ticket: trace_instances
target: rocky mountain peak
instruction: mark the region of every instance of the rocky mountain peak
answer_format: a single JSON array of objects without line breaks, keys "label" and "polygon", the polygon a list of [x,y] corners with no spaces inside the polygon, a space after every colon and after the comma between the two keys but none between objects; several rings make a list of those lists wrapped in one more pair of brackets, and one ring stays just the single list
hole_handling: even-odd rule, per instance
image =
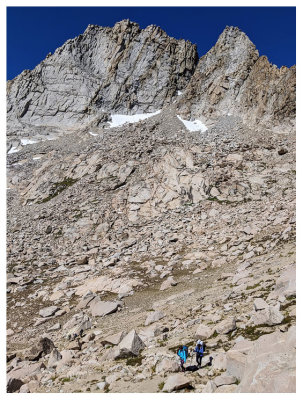
[{"label": "rocky mountain peak", "polygon": [[68,41],[26,75],[21,74],[8,85],[7,95],[8,117],[8,135],[18,135],[21,130],[26,135],[40,132],[43,127],[50,132],[60,129],[77,129],[91,123],[98,124],[104,111],[131,114],[143,112],[153,112],[172,102],[178,91],[186,87],[195,69],[198,59],[196,46],[187,41],[171,38],[159,28],[153,25],[141,30],[137,24],[124,19],[112,28],[103,28],[90,24],[83,34]]},{"label": "rocky mountain peak", "polygon": [[[184,94],[178,103],[178,110],[185,117],[189,119],[199,118],[210,123],[222,115],[236,115],[249,124],[261,124],[269,127],[273,125],[285,129],[293,129],[295,114],[295,69],[282,68],[279,73],[277,67],[269,63],[266,57],[259,57],[259,52],[246,34],[236,27],[227,26],[219,37],[216,43],[207,54],[200,59],[194,74]],[[281,119],[281,109],[285,110]]]}]

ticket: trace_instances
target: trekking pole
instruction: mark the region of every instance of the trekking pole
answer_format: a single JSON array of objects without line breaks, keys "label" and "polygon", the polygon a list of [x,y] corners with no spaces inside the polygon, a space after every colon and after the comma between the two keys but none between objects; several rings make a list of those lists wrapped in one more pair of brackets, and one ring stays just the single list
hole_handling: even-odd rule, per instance
[{"label": "trekking pole", "polygon": [[192,351],[191,361],[190,364],[192,367],[192,363],[193,355],[194,355]]}]

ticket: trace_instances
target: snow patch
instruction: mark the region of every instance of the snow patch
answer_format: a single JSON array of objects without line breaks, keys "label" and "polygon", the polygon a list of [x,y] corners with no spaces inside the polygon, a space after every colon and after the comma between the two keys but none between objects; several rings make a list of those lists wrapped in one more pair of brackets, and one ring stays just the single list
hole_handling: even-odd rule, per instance
[{"label": "snow patch", "polygon": [[178,90],[177,93],[178,96],[182,95],[184,93],[182,91]]},{"label": "snow patch", "polygon": [[98,134],[94,133],[90,131],[89,130],[89,134],[93,136],[98,136]]},{"label": "snow patch", "polygon": [[183,123],[188,130],[194,132],[199,131],[204,132],[208,129],[206,125],[205,125],[199,120],[190,121],[184,120],[178,115],[177,114],[178,119]]},{"label": "snow patch", "polygon": [[21,141],[22,146],[25,146],[31,144],[37,143],[38,142],[30,139],[22,138]]},{"label": "snow patch", "polygon": [[16,148],[18,147],[10,147],[12,148],[8,151],[8,155],[9,154],[15,153],[20,151],[21,150]]},{"label": "snow patch", "polygon": [[33,157],[33,160],[37,160],[41,159],[41,156],[37,157]]},{"label": "snow patch", "polygon": [[140,121],[154,116],[162,112],[159,109],[157,112],[151,113],[139,114],[131,115],[113,114],[111,115],[112,121],[113,122],[109,122],[110,126],[110,128],[121,126],[126,123],[135,123]]}]

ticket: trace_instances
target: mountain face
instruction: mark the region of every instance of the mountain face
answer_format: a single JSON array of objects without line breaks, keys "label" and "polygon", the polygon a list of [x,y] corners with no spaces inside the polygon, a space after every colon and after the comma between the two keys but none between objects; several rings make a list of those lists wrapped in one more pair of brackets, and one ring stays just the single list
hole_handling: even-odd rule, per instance
[{"label": "mountain face", "polygon": [[244,33],[237,28],[227,27],[220,36],[215,46],[204,56],[200,60],[193,76],[179,104],[179,111],[187,117],[214,119],[223,114],[231,114],[241,116],[244,122],[250,124],[262,124],[268,127],[280,125],[284,130],[293,125],[295,116],[295,66],[289,69],[285,67],[279,69],[269,63],[266,57],[261,57],[253,44]]},{"label": "mountain face", "polygon": [[[214,47],[198,61],[195,45],[170,38],[159,28],[151,26],[141,31],[137,24],[122,20],[112,28],[89,26],[83,35],[67,42],[32,71],[26,71],[8,83],[7,228],[7,392],[188,392],[205,393],[296,392],[296,231],[295,96],[295,68],[277,68],[261,57],[246,35],[236,28],[227,27]],[[198,339],[207,343],[200,370],[182,372],[176,352],[180,345],[189,345],[190,354],[185,367],[195,364],[194,347]]]},{"label": "mountain face", "polygon": [[[245,34],[237,28],[227,27],[220,36],[215,46],[198,61],[196,46],[187,41],[170,38],[159,27],[152,25],[141,31],[137,24],[125,20],[110,28],[106,28],[90,25],[83,34],[67,42],[44,60],[32,71],[27,70],[7,84],[8,136],[29,135],[66,130],[73,131],[85,125],[97,126],[107,120],[107,113],[133,114],[145,112],[153,112],[171,104],[177,99],[179,112],[186,118],[201,118],[206,121],[211,121],[222,115],[230,113],[241,117],[246,124],[262,124],[267,127],[278,126],[282,129],[288,129],[294,126],[295,110],[295,67],[279,69],[269,63],[266,57],[260,57],[255,47]],[[184,93],[179,100],[177,94],[184,90]]]},{"label": "mountain face", "polygon": [[160,109],[171,102],[178,92],[186,87],[195,69],[198,59],[196,46],[187,41],[170,38],[159,27],[152,25],[143,30],[136,24],[127,20],[116,24],[113,28],[106,28],[90,25],[83,34],[74,39],[69,40],[52,55],[50,54],[32,71],[25,71],[8,84],[8,133],[18,134],[21,129],[33,129],[37,126],[41,126],[79,129],[84,124],[92,123],[97,126],[104,117],[103,112],[113,112],[122,114],[152,112]]}]

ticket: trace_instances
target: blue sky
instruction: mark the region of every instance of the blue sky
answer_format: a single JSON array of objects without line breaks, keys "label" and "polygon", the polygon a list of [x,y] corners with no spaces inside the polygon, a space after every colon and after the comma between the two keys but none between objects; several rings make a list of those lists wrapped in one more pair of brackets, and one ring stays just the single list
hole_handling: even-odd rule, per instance
[{"label": "blue sky", "polygon": [[67,40],[83,33],[89,23],[104,26],[113,26],[116,22],[127,18],[138,23],[142,29],[151,24],[157,24],[170,35],[178,39],[183,38],[197,44],[200,57],[204,54],[215,44],[218,37],[227,24],[237,26],[246,33],[256,46],[261,55],[267,55],[270,61],[279,67],[283,65],[290,66],[296,64],[296,7],[7,7],[7,78],[11,79],[26,69],[33,69],[49,52],[53,52]]}]

